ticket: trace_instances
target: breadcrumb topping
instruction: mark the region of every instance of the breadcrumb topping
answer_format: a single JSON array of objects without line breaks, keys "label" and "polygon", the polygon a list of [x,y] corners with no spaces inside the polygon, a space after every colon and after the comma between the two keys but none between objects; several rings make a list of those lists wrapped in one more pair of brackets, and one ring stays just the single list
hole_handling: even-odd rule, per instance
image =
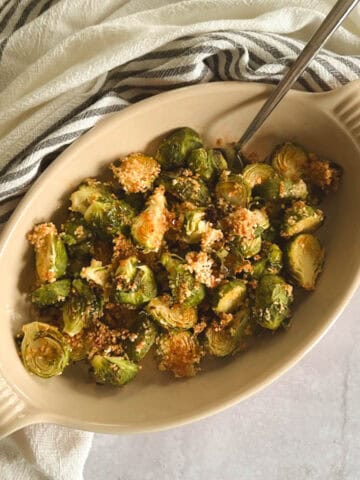
[{"label": "breadcrumb topping", "polygon": [[224,236],[221,230],[214,228],[210,222],[206,222],[206,229],[204,233],[202,234],[201,239],[201,249],[205,251],[208,251],[213,249],[217,243],[221,242],[223,240]]},{"label": "breadcrumb topping", "polygon": [[309,162],[307,171],[307,175],[310,181],[315,185],[322,189],[330,188],[331,190],[336,191],[338,188],[340,180],[340,174],[338,170],[332,167],[330,163],[325,160],[321,160],[318,156],[313,153],[309,153]]},{"label": "breadcrumb topping", "polygon": [[243,237],[250,240],[255,238],[255,230],[258,225],[258,217],[257,213],[250,210],[246,208],[238,208],[227,216],[226,220],[226,224],[231,233],[238,236]]},{"label": "breadcrumb topping", "polygon": [[212,272],[212,268],[214,264],[214,260],[204,251],[198,252],[189,252],[185,257],[187,264],[187,269],[192,273],[194,273],[196,280],[210,288],[214,288],[217,282],[215,277]]},{"label": "breadcrumb topping", "polygon": [[30,243],[34,246],[35,250],[39,250],[44,246],[46,238],[50,235],[57,235],[57,231],[56,226],[52,223],[42,223],[35,226],[31,232],[27,234],[27,238]]},{"label": "breadcrumb topping", "polygon": [[153,158],[142,153],[133,153],[121,160],[120,166],[111,165],[112,172],[123,188],[128,193],[143,193],[150,189],[154,181],[160,173],[161,168],[159,163]]}]

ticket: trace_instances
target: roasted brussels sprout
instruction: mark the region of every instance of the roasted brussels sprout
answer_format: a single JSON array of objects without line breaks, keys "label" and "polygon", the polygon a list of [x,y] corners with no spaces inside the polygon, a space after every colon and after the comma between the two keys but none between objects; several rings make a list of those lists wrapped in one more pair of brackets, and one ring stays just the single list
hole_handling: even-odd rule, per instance
[{"label": "roasted brussels sprout", "polygon": [[115,275],[115,279],[116,285],[114,295],[115,302],[136,306],[144,304],[157,295],[157,287],[153,272],[147,265],[142,265],[136,257],[133,256],[126,259],[120,260]]},{"label": "roasted brussels sprout", "polygon": [[195,375],[199,369],[198,365],[203,354],[196,336],[187,331],[181,331],[179,332],[170,332],[166,334],[162,334],[158,338],[156,354],[157,354],[158,366],[159,370],[172,372],[176,378],[186,377],[190,377]]},{"label": "roasted brussels sprout", "polygon": [[43,378],[49,378],[61,374],[69,362],[70,354],[70,350],[63,336],[56,327],[40,322],[33,322],[23,326],[22,330],[24,334],[21,345],[21,354],[24,365],[31,373]]},{"label": "roasted brussels sprout", "polygon": [[246,207],[249,201],[251,188],[240,174],[232,174],[227,172],[223,172],[218,183],[217,184],[215,190],[215,194],[220,208],[229,206],[238,207]]},{"label": "roasted brussels sprout", "polygon": [[305,233],[297,236],[288,243],[286,250],[286,264],[289,271],[292,276],[300,286],[306,290],[313,290],[315,287],[316,281],[322,270],[324,260],[325,252],[318,239],[312,234]]},{"label": "roasted brussels sprout", "polygon": [[71,283],[69,279],[61,279],[49,284],[45,284],[41,286],[35,290],[31,293],[31,301],[35,304],[41,307],[45,306],[54,305],[62,302],[69,296]]},{"label": "roasted brussels sprout", "polygon": [[293,203],[290,207],[286,209],[280,231],[281,236],[286,238],[304,232],[311,232],[320,227],[324,219],[324,213],[319,209],[314,208],[303,201],[300,200]]},{"label": "roasted brussels sprout", "polygon": [[244,179],[251,188],[253,188],[261,184],[275,176],[276,174],[273,168],[269,165],[265,163],[254,163],[246,166],[242,173]]},{"label": "roasted brussels sprout", "polygon": [[205,218],[206,214],[204,209],[197,208],[192,210],[187,210],[184,215],[181,239],[190,244],[200,243],[203,234],[207,231],[208,227],[208,223]]},{"label": "roasted brussels sprout", "polygon": [[309,161],[304,177],[310,184],[326,192],[329,191],[336,191],[338,188],[342,174],[342,170],[340,166],[333,162],[319,158],[316,154],[310,152],[309,157]]},{"label": "roasted brussels sprout", "polygon": [[305,199],[308,195],[308,191],[306,183],[301,179],[300,179],[295,182],[287,178],[282,179],[280,176],[275,176],[268,179],[261,184],[255,187],[256,194],[268,201],[286,199]]},{"label": "roasted brussels sprout", "polygon": [[97,383],[104,384],[109,384],[113,386],[121,386],[131,381],[135,377],[139,370],[139,367],[133,362],[122,357],[115,357],[96,355],[90,360],[92,368],[92,373]]},{"label": "roasted brussels sprout", "polygon": [[203,180],[206,182],[208,182],[214,179],[216,175],[220,174],[220,173],[228,168],[227,163],[225,159],[220,151],[215,149],[209,149],[199,148],[192,151],[189,156],[187,162],[189,168]]},{"label": "roasted brussels sprout", "polygon": [[134,209],[123,200],[118,200],[104,201],[100,199],[99,200],[93,201],[84,213],[84,217],[86,221],[101,237],[105,236],[115,236],[128,230],[129,227],[135,214]]},{"label": "roasted brussels sprout", "polygon": [[100,318],[103,314],[103,302],[89,287],[85,282],[79,279],[75,279],[72,283],[72,287],[70,296],[63,306],[62,311],[63,325],[64,323],[63,331],[71,337],[76,335],[97,318]]},{"label": "roasted brussels sprout", "polygon": [[251,322],[250,311],[248,307],[243,307],[233,315],[230,316],[230,321],[224,325],[218,322],[214,322],[205,330],[205,345],[208,352],[217,357],[224,357],[233,353],[237,350],[244,346],[245,338],[251,335],[253,330]]},{"label": "roasted brussels sprout", "polygon": [[187,158],[191,151],[202,146],[202,141],[197,132],[188,127],[183,127],[175,130],[162,141],[155,156],[156,159],[165,170],[170,170],[184,166]]},{"label": "roasted brussels sprout", "polygon": [[131,228],[131,234],[135,241],[147,252],[153,251],[157,252],[161,247],[164,235],[168,227],[165,191],[163,186],[160,186],[155,189],[153,194],[149,198],[147,204],[147,208],[136,217]]},{"label": "roasted brussels sprout", "polygon": [[126,193],[134,193],[145,192],[151,188],[161,169],[160,164],[153,158],[142,153],[132,153],[121,160],[119,165],[113,163],[110,167],[115,177],[119,182]]},{"label": "roasted brussels sprout", "polygon": [[90,265],[87,267],[83,267],[80,274],[81,278],[82,278],[99,286],[104,289],[110,280],[110,269],[109,265],[102,265],[102,262],[94,259],[92,259]]},{"label": "roasted brussels sprout", "polygon": [[154,343],[157,335],[157,330],[155,325],[150,319],[141,317],[133,329],[133,336],[128,339],[126,347],[126,352],[129,357],[132,361],[138,362],[142,360],[150,350]]},{"label": "roasted brussels sprout", "polygon": [[41,283],[52,282],[65,275],[68,261],[67,253],[63,242],[59,236],[56,228],[53,223],[43,223],[35,226],[33,230],[27,236],[30,243],[34,246],[36,269],[38,277]]},{"label": "roasted brussels sprout", "polygon": [[232,250],[234,254],[238,257],[245,259],[251,258],[260,252],[262,244],[261,236],[257,236],[253,238],[239,237],[233,242],[233,246]]},{"label": "roasted brussels sprout", "polygon": [[245,299],[247,290],[246,283],[242,280],[235,279],[223,284],[216,289],[213,296],[213,309],[218,313],[232,313],[238,309],[241,306]]},{"label": "roasted brussels sprout", "polygon": [[279,273],[283,266],[283,256],[282,251],[277,244],[267,242],[263,242],[262,247],[260,254],[260,258],[256,260],[253,264],[253,271],[252,276],[257,279],[267,273],[275,274]]},{"label": "roasted brussels sprout", "polygon": [[179,329],[183,329],[185,330],[194,327],[198,320],[197,311],[195,308],[186,306],[178,303],[174,303],[171,297],[167,294],[154,298],[146,305],[145,310],[156,323],[169,330],[174,328]]},{"label": "roasted brussels sprout", "polygon": [[205,297],[205,288],[195,277],[190,271],[187,264],[180,258],[175,255],[164,253],[161,258],[161,264],[164,266],[168,273],[169,285],[172,293],[176,301],[189,307],[198,305]]},{"label": "roasted brussels sprout", "polygon": [[205,183],[201,179],[193,175],[191,171],[186,169],[173,172],[169,172],[162,174],[159,178],[159,183],[164,186],[167,192],[184,202],[188,202],[201,207],[207,206],[210,201],[210,193]]},{"label": "roasted brussels sprout", "polygon": [[86,243],[93,238],[93,234],[84,220],[83,216],[78,213],[72,212],[66,220],[62,226],[62,232],[60,236],[64,243],[69,246],[72,246],[81,244]]},{"label": "roasted brussels sprout", "polygon": [[308,157],[304,149],[297,145],[289,142],[286,142],[276,148],[272,155],[271,160],[272,165],[274,168],[280,175],[293,181],[299,180],[303,175],[306,170],[308,162]]},{"label": "roasted brussels sprout", "polygon": [[235,144],[230,146],[218,147],[213,150],[219,151],[222,155],[227,163],[229,170],[233,173],[240,173],[243,169],[246,162],[242,155],[241,150],[239,145]]},{"label": "roasted brussels sprout", "polygon": [[110,203],[114,200],[116,200],[116,197],[109,187],[109,186],[105,184],[94,179],[88,179],[86,182],[81,184],[76,191],[72,193],[70,197],[71,205],[69,208],[72,212],[78,212],[83,215],[93,202],[98,201]]},{"label": "roasted brussels sprout", "polygon": [[277,275],[267,274],[260,278],[257,289],[256,288],[255,299],[254,316],[258,324],[267,329],[274,330],[278,329],[283,322],[290,317],[290,306],[293,300],[293,289],[291,285],[287,284],[283,278]]}]

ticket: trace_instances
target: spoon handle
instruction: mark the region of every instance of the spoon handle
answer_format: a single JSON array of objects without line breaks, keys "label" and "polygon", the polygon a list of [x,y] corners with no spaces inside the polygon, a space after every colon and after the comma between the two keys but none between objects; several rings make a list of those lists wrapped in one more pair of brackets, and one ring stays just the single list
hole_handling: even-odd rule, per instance
[{"label": "spoon handle", "polygon": [[238,143],[241,147],[250,140],[250,139],[261,126],[274,109],[282,99],[298,78],[304,71],[310,62],[320,49],[328,38],[338,27],[360,1],[360,0],[338,0],[337,2],[303,50],[267,100],[252,121],[240,139]]}]

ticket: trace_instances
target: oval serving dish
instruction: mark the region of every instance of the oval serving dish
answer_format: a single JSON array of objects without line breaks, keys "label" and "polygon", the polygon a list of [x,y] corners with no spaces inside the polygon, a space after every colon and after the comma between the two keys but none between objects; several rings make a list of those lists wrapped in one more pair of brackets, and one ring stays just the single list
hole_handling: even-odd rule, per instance
[{"label": "oval serving dish", "polygon": [[223,82],[188,87],[159,95],[143,101],[105,119],[65,151],[37,181],[19,205],[3,232],[0,241],[0,270],[7,273],[2,276],[0,294],[1,333],[0,338],[0,438],[26,425],[41,422],[57,423],[86,430],[112,433],[153,431],[167,428],[200,419],[239,402],[272,382],[297,362],[315,345],[344,309],[360,281],[360,226],[358,208],[360,201],[360,82],[355,82],[332,92],[317,94],[291,91],[268,120],[248,148],[262,158],[277,144],[285,140],[297,142],[308,149],[338,162],[344,169],[343,181],[338,192],[330,196],[324,206],[329,219],[319,233],[327,251],[327,261],[315,292],[307,296],[295,310],[291,329],[264,342],[260,342],[249,351],[227,360],[213,362],[195,378],[175,381],[157,371],[149,360],[135,382],[119,389],[97,386],[89,381],[78,366],[69,369],[61,376],[46,381],[30,375],[23,366],[17,354],[14,335],[29,318],[29,304],[26,298],[32,279],[32,254],[25,236],[35,223],[59,216],[69,194],[85,177],[99,175],[110,161],[134,151],[151,151],[156,140],[173,128],[186,125],[198,130],[208,145],[213,145],[220,139],[226,143],[237,140],[273,87],[261,84]]}]

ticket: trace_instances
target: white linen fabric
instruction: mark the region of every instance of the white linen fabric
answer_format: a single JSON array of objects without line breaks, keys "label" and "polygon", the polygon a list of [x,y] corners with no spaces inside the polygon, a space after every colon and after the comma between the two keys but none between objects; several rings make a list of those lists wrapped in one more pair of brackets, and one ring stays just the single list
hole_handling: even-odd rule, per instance
[{"label": "white linen fabric", "polygon": [[[219,80],[250,81],[277,83],[335,2],[331,0],[173,0],[0,0],[0,224],[5,224],[19,200],[39,174],[71,143],[104,117],[146,97],[181,86]],[[83,466],[91,444],[91,434],[48,425],[40,425],[27,428],[0,442],[0,476],[2,480],[24,479],[81,479]],[[352,14],[336,32],[296,84],[295,88],[313,91],[330,90],[360,77],[360,7],[356,7]]]}]

